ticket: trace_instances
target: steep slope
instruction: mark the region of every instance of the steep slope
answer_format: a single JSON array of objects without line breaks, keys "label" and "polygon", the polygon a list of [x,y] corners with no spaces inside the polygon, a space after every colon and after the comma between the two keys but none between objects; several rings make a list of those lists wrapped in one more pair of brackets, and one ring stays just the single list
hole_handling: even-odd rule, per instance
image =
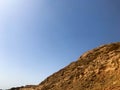
[{"label": "steep slope", "polygon": [[73,62],[69,65],[57,72],[52,75],[46,79],[38,85],[33,87],[30,87],[16,88],[16,90],[53,90],[120,90],[120,42],[116,42],[118,43],[113,43],[105,45],[99,47],[89,51],[85,53],[75,62]]}]

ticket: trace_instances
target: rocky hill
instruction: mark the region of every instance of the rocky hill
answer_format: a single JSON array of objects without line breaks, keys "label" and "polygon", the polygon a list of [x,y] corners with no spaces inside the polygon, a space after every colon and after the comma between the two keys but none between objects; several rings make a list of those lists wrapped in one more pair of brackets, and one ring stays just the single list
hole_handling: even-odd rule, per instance
[{"label": "rocky hill", "polygon": [[113,43],[105,45],[99,47],[89,51],[85,53],[81,56],[80,57],[76,62],[73,62],[64,68],[50,76],[43,81],[38,85],[34,86],[28,86],[16,88],[12,88],[11,90],[120,90],[120,42],[116,42],[118,43]]}]

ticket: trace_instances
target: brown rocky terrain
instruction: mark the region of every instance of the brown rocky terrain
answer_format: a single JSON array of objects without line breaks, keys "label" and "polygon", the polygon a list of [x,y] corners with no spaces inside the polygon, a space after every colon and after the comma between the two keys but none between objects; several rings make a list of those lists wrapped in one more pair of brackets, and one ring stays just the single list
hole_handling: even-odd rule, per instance
[{"label": "brown rocky terrain", "polygon": [[120,42],[116,42],[118,43],[113,43],[105,45],[99,47],[89,51],[85,53],[81,56],[80,57],[76,62],[73,62],[64,68],[50,76],[43,81],[38,85],[34,86],[28,86],[16,88],[12,88],[11,90],[120,90]]}]

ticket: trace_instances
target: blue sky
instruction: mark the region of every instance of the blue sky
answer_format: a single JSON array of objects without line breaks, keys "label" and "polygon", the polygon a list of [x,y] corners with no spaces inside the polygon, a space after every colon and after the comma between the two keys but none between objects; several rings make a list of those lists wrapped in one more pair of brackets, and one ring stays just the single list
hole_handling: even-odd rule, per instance
[{"label": "blue sky", "polygon": [[38,84],[48,76],[62,68],[67,65],[71,62],[77,60],[81,54],[91,49],[103,44],[120,41],[119,37],[120,35],[120,1],[118,0],[0,0],[0,75],[0,88],[9,88],[15,86],[19,86],[29,84]]}]

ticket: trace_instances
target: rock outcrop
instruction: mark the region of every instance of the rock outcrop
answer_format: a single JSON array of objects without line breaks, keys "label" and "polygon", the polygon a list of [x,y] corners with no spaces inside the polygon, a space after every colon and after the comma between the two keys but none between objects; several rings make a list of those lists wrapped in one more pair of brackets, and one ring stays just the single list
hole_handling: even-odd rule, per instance
[{"label": "rock outcrop", "polygon": [[89,51],[85,53],[81,56],[80,57],[76,62],[73,62],[64,68],[50,76],[40,83],[39,85],[27,87],[17,88],[13,89],[16,90],[120,90],[120,42],[116,42],[118,43],[113,43],[104,45]]}]

